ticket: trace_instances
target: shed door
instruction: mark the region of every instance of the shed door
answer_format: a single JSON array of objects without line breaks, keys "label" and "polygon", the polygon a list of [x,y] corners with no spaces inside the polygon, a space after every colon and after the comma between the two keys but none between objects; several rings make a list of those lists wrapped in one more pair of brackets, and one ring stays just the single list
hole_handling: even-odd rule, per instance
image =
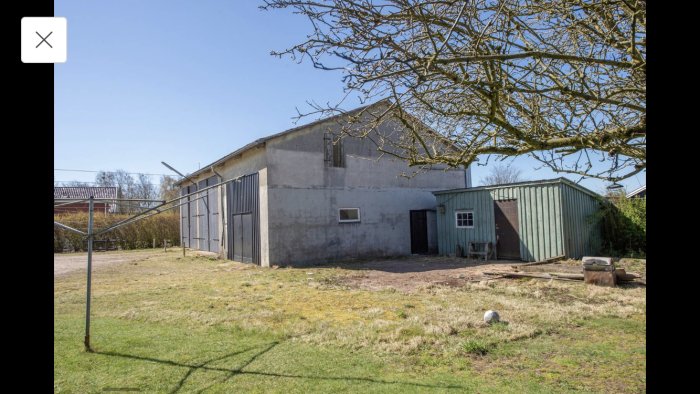
[{"label": "shed door", "polygon": [[520,252],[520,244],[518,215],[517,204],[517,200],[494,201],[494,209],[495,223],[497,242],[497,248],[496,250],[498,258],[507,259],[521,259]]},{"label": "shed door", "polygon": [[260,238],[258,182],[258,174],[255,173],[238,178],[227,183],[226,189],[228,209],[230,213],[227,224],[228,230],[228,252],[227,257],[234,260],[244,262],[252,262],[260,265]]},{"label": "shed door", "polygon": [[416,254],[425,254],[429,252],[428,243],[427,221],[426,212],[425,210],[411,210],[410,215],[411,219],[410,223],[411,239],[411,253]]},{"label": "shed door", "polygon": [[240,262],[252,262],[253,256],[253,235],[252,214],[237,214],[232,216],[233,218],[233,259]]}]

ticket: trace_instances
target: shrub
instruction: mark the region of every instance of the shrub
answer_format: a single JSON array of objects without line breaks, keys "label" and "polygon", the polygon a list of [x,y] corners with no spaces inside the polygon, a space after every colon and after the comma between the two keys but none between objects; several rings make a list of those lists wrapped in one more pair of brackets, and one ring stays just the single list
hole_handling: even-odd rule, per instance
[{"label": "shrub", "polygon": [[[135,249],[152,247],[154,237],[156,241],[156,247],[163,247],[163,239],[168,240],[173,247],[179,245],[179,215],[175,213],[162,213],[136,222],[95,237],[96,240],[116,240],[116,245],[121,249]],[[87,246],[86,238],[79,234],[54,226],[54,252],[73,251],[87,251]],[[87,232],[88,216],[87,212],[58,214],[54,216],[54,220],[71,227]],[[103,229],[113,224],[130,217],[130,215],[108,214],[94,214],[94,226],[96,230]]]},{"label": "shrub", "polygon": [[609,203],[604,204],[602,209],[599,213],[602,219],[603,244],[604,252],[612,255],[624,257],[645,257],[646,253],[646,198],[634,198],[630,199],[623,197],[615,197],[610,199]]}]

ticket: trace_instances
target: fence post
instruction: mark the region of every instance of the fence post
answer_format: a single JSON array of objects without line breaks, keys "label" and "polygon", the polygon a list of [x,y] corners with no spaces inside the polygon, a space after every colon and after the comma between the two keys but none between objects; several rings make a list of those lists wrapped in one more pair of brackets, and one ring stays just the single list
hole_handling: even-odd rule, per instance
[{"label": "fence post", "polygon": [[91,273],[92,263],[93,241],[93,227],[94,205],[94,197],[90,195],[89,202],[89,219],[87,237],[88,244],[87,267],[86,313],[85,337],[84,340],[85,350],[88,352],[92,352],[90,344],[90,317],[91,295]]},{"label": "fence post", "polygon": [[164,252],[167,252],[167,241],[166,239],[162,240],[165,242],[163,242],[164,244]]},{"label": "fence post", "polygon": [[153,249],[157,248],[156,247],[156,238],[153,238]]}]

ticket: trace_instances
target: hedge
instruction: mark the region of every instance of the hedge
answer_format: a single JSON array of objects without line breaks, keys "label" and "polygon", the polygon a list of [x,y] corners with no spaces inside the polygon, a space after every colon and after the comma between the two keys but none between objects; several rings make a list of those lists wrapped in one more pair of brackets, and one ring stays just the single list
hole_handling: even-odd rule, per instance
[{"label": "hedge", "polygon": [[[131,249],[149,248],[153,247],[153,240],[156,239],[156,247],[163,247],[164,240],[168,241],[170,245],[179,246],[179,215],[175,213],[162,213],[118,228],[105,234],[95,237],[96,240],[115,240],[114,244],[120,249],[126,250]],[[87,245],[85,237],[77,233],[54,226],[54,252],[86,251]],[[77,213],[55,214],[54,220],[66,225],[87,232],[88,214],[81,212]],[[130,217],[131,215],[108,214],[96,213],[94,217],[94,228],[98,230]]]}]

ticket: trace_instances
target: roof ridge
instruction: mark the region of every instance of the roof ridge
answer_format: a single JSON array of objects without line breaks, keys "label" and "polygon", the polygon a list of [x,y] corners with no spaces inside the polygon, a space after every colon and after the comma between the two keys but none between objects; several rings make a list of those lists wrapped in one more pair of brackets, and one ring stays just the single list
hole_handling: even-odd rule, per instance
[{"label": "roof ridge", "polygon": [[[342,110],[343,112],[323,118],[298,126],[293,127],[280,132],[268,135],[268,136],[259,138],[230,153],[211,163],[206,165],[199,169],[186,175],[189,177],[198,176],[209,170],[209,168],[217,165],[243,153],[263,143],[279,137],[293,133],[297,131],[339,118],[343,116],[348,116],[352,114],[380,104],[386,103],[390,101],[390,98],[385,98],[369,104],[346,111]],[[176,185],[182,184],[181,183],[186,180],[184,179],[176,183]]]},{"label": "roof ridge", "polygon": [[595,197],[601,197],[600,195],[585,187],[577,184],[569,179],[564,177],[559,177],[555,178],[534,180],[529,180],[505,184],[491,185],[486,185],[467,188],[460,188],[434,191],[433,194],[441,194],[453,192],[495,189],[499,188],[523,186],[530,184],[562,183],[579,189],[582,191]]}]

